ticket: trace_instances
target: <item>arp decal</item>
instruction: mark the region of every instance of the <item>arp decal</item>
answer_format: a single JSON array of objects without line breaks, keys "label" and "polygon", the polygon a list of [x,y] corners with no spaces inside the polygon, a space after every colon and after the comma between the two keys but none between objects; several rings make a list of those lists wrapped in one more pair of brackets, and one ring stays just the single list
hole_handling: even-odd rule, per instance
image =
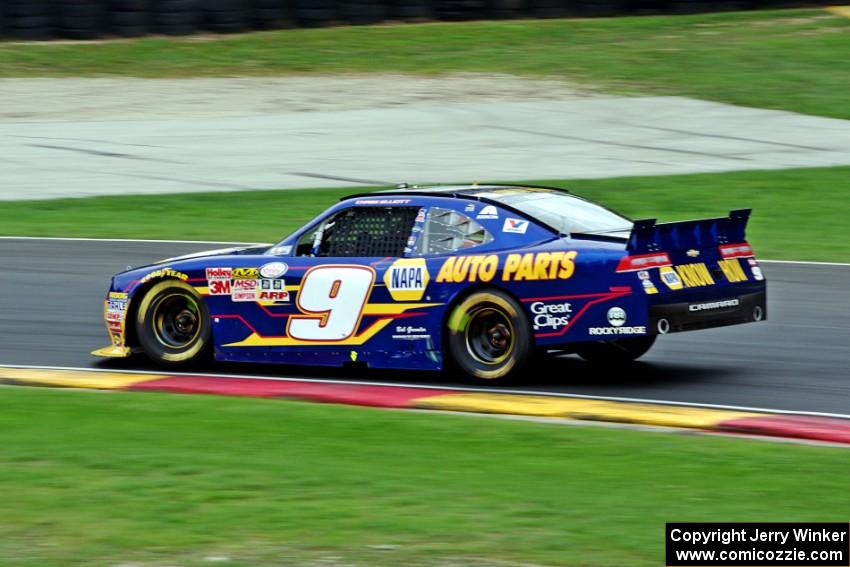
[{"label": "arp decal", "polygon": [[718,264],[727,280],[731,283],[747,281],[748,279],[742,268],[738,259],[729,259],[727,260],[719,260]]},{"label": "arp decal", "polygon": [[421,258],[415,259],[404,259],[396,260],[385,272],[383,279],[387,289],[394,300],[399,301],[417,301],[421,299],[429,282],[430,277],[425,260]]},{"label": "arp decal", "polygon": [[259,282],[259,287],[256,293],[257,300],[271,302],[288,302],[290,299],[289,293],[286,289],[285,280],[279,279],[261,279]]},{"label": "arp decal", "polygon": [[[576,251],[561,251],[518,254],[513,253],[506,256],[500,279],[504,281],[532,281],[562,279],[569,279],[575,271]],[[472,255],[468,256],[449,257],[443,264],[436,277],[436,282],[489,282],[494,280],[498,271],[498,255]]]}]

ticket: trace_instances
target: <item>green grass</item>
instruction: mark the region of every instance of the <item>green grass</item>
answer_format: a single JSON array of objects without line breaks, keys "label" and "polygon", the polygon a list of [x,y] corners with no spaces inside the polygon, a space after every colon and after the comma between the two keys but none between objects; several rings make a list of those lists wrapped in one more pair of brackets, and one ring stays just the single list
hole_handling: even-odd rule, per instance
[{"label": "green grass", "polygon": [[[847,237],[847,220],[850,216],[850,167],[791,170],[543,182],[568,187],[573,191],[636,218],[656,217],[666,221],[723,215],[733,208],[751,207],[755,210],[748,229],[748,238],[762,258],[828,261],[850,261],[850,241]],[[341,197],[362,190],[348,189],[307,189],[300,190],[218,193],[107,197],[19,202],[4,202],[0,210],[0,234],[10,235],[208,240],[274,242],[301,226]]]},{"label": "green grass", "polygon": [[299,73],[379,72],[427,73],[468,72],[496,72],[535,76],[552,76],[597,86],[614,92],[686,95],[745,105],[793,110],[805,113],[850,118],[850,69],[846,55],[850,50],[850,20],[819,10],[785,10],[694,15],[536,21],[476,22],[272,31],[232,37],[157,38],[99,43],[26,44],[0,43],[0,77],[119,75],[150,77],[273,75]]},{"label": "green grass", "polygon": [[324,406],[268,400],[150,394],[118,394],[6,388],[0,399],[0,561],[4,566],[143,565],[205,565],[207,556],[229,556],[228,565],[291,565],[336,556],[327,564],[394,565],[478,564],[611,565],[659,565],[663,556],[663,528],[666,521],[847,521],[846,473],[850,466],[850,451],[839,449],[588,427],[573,427],[462,416],[428,415],[339,406]]}]

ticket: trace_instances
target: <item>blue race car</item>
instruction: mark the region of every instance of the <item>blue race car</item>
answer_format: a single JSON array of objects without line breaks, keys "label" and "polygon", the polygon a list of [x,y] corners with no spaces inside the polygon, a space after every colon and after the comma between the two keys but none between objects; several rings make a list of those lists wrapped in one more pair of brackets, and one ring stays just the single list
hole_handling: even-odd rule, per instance
[{"label": "blue race car", "polygon": [[425,188],[401,186],[392,191],[349,196],[277,244],[228,249],[175,258],[115,275],[103,308],[112,345],[92,354],[123,358],[139,351],[163,366],[187,365],[210,355],[221,361],[340,366],[355,364],[379,368],[438,370],[450,367],[476,381],[503,382],[518,378],[531,357],[541,353],[575,353],[590,361],[618,362],[636,359],[648,351],[660,334],[765,320],[766,316],[766,282],[744,234],[750,210],[731,211],[727,217],[659,224],[654,220],[631,220],[561,189],[533,186],[475,185]]}]

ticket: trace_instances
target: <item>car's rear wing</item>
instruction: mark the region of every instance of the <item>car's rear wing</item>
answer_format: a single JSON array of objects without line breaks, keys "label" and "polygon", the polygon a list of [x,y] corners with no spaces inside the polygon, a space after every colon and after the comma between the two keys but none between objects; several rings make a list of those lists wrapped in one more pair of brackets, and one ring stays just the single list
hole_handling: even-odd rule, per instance
[{"label": "car's rear wing", "polygon": [[746,244],[745,229],[752,209],[731,210],[727,217],[712,218],[664,223],[657,223],[655,219],[645,219],[635,221],[627,243],[627,250],[631,255],[692,249],[702,249],[734,244]]}]

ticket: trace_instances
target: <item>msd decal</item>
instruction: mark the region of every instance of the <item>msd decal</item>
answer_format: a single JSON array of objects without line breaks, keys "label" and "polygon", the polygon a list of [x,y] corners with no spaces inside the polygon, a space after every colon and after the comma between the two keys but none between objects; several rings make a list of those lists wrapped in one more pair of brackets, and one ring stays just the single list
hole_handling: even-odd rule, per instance
[{"label": "msd decal", "polygon": [[395,301],[419,301],[422,297],[430,279],[425,260],[421,258],[415,259],[401,259],[394,262],[386,271],[383,278],[387,289]]}]

